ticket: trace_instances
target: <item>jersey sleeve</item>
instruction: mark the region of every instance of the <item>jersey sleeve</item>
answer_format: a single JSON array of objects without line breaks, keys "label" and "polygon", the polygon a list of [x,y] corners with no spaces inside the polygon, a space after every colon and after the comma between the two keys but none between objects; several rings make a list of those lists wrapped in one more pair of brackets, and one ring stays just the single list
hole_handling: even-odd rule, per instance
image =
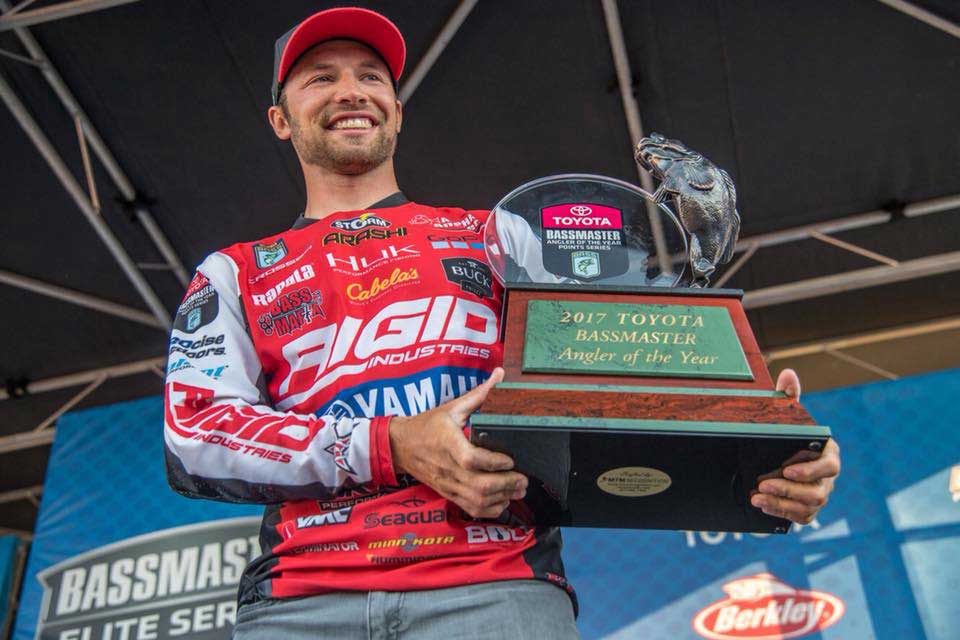
[{"label": "jersey sleeve", "polygon": [[165,457],[168,480],[172,488],[185,496],[234,502],[267,503],[332,496],[345,489],[397,484],[389,443],[389,417],[336,419],[276,410],[271,405],[264,390],[262,366],[246,324],[239,296],[238,268],[233,258],[223,253],[212,254],[200,265],[174,320],[165,385]]}]

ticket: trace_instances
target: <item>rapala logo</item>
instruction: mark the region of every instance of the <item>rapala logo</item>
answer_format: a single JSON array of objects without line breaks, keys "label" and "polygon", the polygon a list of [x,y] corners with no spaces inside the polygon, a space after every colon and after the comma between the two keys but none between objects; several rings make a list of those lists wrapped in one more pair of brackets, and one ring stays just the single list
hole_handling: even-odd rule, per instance
[{"label": "rapala logo", "polygon": [[692,623],[694,630],[703,637],[713,640],[743,639],[760,640],[782,640],[801,637],[826,628],[834,624],[845,614],[845,604],[834,595],[819,591],[795,589],[770,574],[762,573],[727,582],[723,587],[728,597],[710,605],[696,615]]},{"label": "rapala logo", "polygon": [[268,290],[263,294],[253,294],[252,299],[255,306],[266,306],[272,303],[284,289],[314,278],[315,274],[312,265],[303,265],[282,281]]}]

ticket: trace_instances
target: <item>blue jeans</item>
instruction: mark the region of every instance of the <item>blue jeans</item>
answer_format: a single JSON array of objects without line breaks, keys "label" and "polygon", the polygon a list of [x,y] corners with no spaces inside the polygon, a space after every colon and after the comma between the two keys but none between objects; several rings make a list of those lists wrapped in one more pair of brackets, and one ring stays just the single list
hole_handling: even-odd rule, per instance
[{"label": "blue jeans", "polygon": [[575,640],[579,638],[569,597],[559,588],[540,580],[510,580],[434,590],[399,592],[345,592],[293,599],[269,599],[239,608],[233,640],[301,640],[321,638],[335,640],[505,640]]}]

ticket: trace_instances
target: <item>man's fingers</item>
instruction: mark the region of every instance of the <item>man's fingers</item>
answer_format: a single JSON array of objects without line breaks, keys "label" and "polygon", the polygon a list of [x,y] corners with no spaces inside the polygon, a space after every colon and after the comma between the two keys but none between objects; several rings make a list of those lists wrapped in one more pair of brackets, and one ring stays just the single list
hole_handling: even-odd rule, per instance
[{"label": "man's fingers", "polygon": [[487,395],[492,387],[503,380],[504,372],[503,368],[497,367],[486,381],[469,392],[453,400],[448,403],[450,415],[461,425],[465,424],[467,417],[481,406],[486,399]]},{"label": "man's fingers", "polygon": [[761,482],[758,488],[762,494],[779,497],[798,502],[808,506],[819,508],[823,507],[828,499],[830,486],[826,480],[816,483],[800,483],[779,479],[772,479]]},{"label": "man's fingers", "polygon": [[506,454],[492,451],[473,445],[464,438],[463,444],[454,455],[454,461],[458,467],[471,472],[487,472],[508,471],[514,468],[514,461]]},{"label": "man's fingers", "polygon": [[784,467],[782,476],[787,479],[802,482],[811,482],[825,478],[833,478],[839,475],[841,467],[839,452],[839,448],[833,440],[829,440],[820,457],[813,461],[797,463]]},{"label": "man's fingers", "polygon": [[764,513],[776,517],[788,519],[799,524],[809,524],[814,518],[819,508],[796,501],[765,494],[759,493],[752,496],[751,503],[754,507],[760,508]]},{"label": "man's fingers", "polygon": [[784,369],[779,375],[776,384],[776,391],[782,391],[795,400],[799,400],[801,393],[801,386],[799,378],[795,371],[791,369]]}]

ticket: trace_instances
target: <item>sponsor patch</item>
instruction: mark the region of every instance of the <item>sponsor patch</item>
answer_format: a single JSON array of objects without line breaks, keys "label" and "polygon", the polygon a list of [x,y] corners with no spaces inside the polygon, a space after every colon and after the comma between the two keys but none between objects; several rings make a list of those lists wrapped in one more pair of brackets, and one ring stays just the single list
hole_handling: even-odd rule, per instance
[{"label": "sponsor patch", "polygon": [[390,222],[377,216],[373,212],[368,212],[354,218],[346,220],[336,220],[332,222],[330,226],[337,229],[349,231],[358,231],[370,227],[379,227],[383,228],[391,226]]},{"label": "sponsor patch", "polygon": [[279,239],[275,242],[270,244],[254,244],[253,248],[256,264],[258,268],[263,269],[273,266],[285,258],[287,254],[287,248],[283,239]]},{"label": "sponsor patch", "polygon": [[491,269],[486,264],[473,258],[461,257],[447,258],[441,260],[447,280],[460,286],[461,290],[475,295],[481,298],[493,298]]},{"label": "sponsor patch", "polygon": [[300,284],[315,277],[315,273],[312,265],[307,264],[302,266],[297,269],[289,276],[282,281],[272,287],[262,294],[253,294],[252,299],[255,306],[266,306],[272,303],[284,289]]},{"label": "sponsor patch", "polygon": [[434,509],[432,510],[426,510],[399,512],[382,514],[378,512],[369,513],[365,516],[363,528],[368,529],[383,526],[409,525],[445,522],[447,518],[447,512],[443,509]]},{"label": "sponsor patch", "polygon": [[408,553],[426,546],[444,545],[453,543],[455,538],[451,535],[441,536],[419,536],[414,533],[404,533],[401,537],[381,540],[374,540],[367,543],[367,549],[398,548]]},{"label": "sponsor patch", "polygon": [[350,464],[348,460],[352,433],[356,425],[356,421],[339,421],[333,424],[334,433],[336,437],[335,441],[323,449],[333,457],[335,465],[340,469],[352,475],[356,475],[356,472]]},{"label": "sponsor patch", "polygon": [[369,227],[357,233],[350,233],[338,231],[326,234],[323,239],[323,245],[327,245],[332,243],[352,246],[356,246],[367,240],[383,240],[398,237],[402,237],[407,235],[407,230],[404,226],[393,229],[385,229],[377,227]]},{"label": "sponsor patch", "polygon": [[820,631],[834,624],[844,615],[845,605],[841,599],[829,593],[812,590],[795,589],[767,572],[729,581],[722,587],[728,596],[708,606],[696,614],[692,622],[693,628],[700,636],[713,640],[727,640],[753,638],[761,638],[771,640],[783,640],[805,636]]},{"label": "sponsor patch", "polygon": [[288,291],[279,296],[268,313],[261,314],[258,319],[258,324],[261,330],[265,335],[269,336],[275,333],[279,336],[286,336],[302,330],[304,326],[312,323],[316,317],[325,318],[325,314],[321,306],[323,299],[321,292],[305,288],[301,288],[295,291]]},{"label": "sponsor patch", "polygon": [[412,244],[400,247],[392,245],[380,250],[378,254],[358,256],[351,255],[339,256],[331,252],[325,254],[327,265],[336,272],[353,275],[363,275],[375,269],[397,262],[412,258],[417,258],[422,255]]},{"label": "sponsor patch", "polygon": [[352,512],[353,506],[348,506],[332,511],[300,517],[296,518],[296,529],[302,529],[343,524],[348,523]]},{"label": "sponsor patch", "polygon": [[202,273],[197,272],[188,287],[184,298],[178,310],[174,321],[173,328],[185,333],[192,334],[200,328],[207,325],[215,319],[219,311],[219,300],[217,292],[206,277]]},{"label": "sponsor patch", "polygon": [[432,222],[434,228],[448,231],[452,230],[461,231],[469,231],[476,232],[481,228],[482,222],[472,214],[468,213],[458,220],[452,220],[444,216],[439,216],[433,219]]},{"label": "sponsor patch", "polygon": [[205,335],[196,339],[184,339],[173,336],[170,341],[169,355],[173,355],[177,354],[190,359],[197,359],[212,356],[222,356],[226,354],[225,347],[222,346],[226,337],[223,333],[215,336]]},{"label": "sponsor patch", "polygon": [[396,267],[388,278],[374,277],[373,282],[368,286],[363,283],[350,283],[345,290],[347,296],[351,301],[365,303],[375,299],[388,291],[401,286],[413,284],[419,280],[419,276],[416,267],[405,270]]},{"label": "sponsor patch", "polygon": [[308,245],[304,251],[297,256],[278,264],[276,264],[268,269],[259,273],[255,276],[248,278],[248,284],[255,284],[260,281],[299,262],[307,253],[311,251],[313,245]]}]

